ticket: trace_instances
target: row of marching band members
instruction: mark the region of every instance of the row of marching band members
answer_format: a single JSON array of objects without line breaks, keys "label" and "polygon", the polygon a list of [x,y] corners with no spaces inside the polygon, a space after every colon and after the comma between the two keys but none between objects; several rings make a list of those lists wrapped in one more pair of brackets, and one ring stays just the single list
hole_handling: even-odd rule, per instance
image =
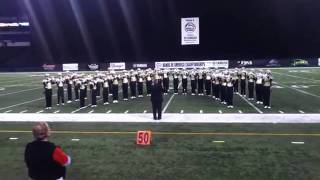
[{"label": "row of marching band members", "polygon": [[57,84],[57,105],[64,104],[64,87],[67,86],[67,103],[71,102],[73,98],[73,90],[75,95],[75,101],[80,101],[80,107],[84,107],[87,96],[89,90],[91,97],[91,107],[97,106],[97,97],[100,97],[102,92],[103,105],[109,104],[109,96],[112,95],[112,103],[118,103],[119,97],[119,91],[122,91],[122,97],[124,101],[138,97],[143,97],[144,93],[144,87],[146,87],[146,94],[150,97],[153,80],[157,80],[164,88],[164,94],[168,94],[171,80],[173,84],[173,94],[179,94],[179,85],[182,85],[182,94],[185,95],[188,93],[189,81],[191,88],[191,95],[197,94],[201,96],[206,95],[212,97],[223,104],[227,104],[228,108],[233,108],[233,94],[236,93],[251,100],[255,99],[257,104],[263,104],[265,108],[270,108],[270,97],[272,81],[272,76],[269,70],[265,71],[261,70],[256,71],[252,70],[240,69],[213,70],[205,69],[181,70],[166,71],[158,71],[149,69],[147,70],[128,71],[114,72],[114,71],[102,73],[98,72],[94,75],[86,75],[82,74],[68,73],[64,77],[60,72],[57,78],[47,75],[43,82],[45,90],[46,102],[46,108],[49,109],[52,107],[52,85]]}]

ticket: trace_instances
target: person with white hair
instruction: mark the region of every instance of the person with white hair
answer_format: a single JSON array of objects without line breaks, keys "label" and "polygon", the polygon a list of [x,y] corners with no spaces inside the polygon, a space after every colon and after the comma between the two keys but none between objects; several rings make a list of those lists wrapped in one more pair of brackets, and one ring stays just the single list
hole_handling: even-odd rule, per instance
[{"label": "person with white hair", "polygon": [[62,149],[62,148],[49,141],[49,138],[51,134],[49,125],[45,122],[39,122],[32,128],[32,132],[35,140],[27,144],[25,149],[24,158],[26,165],[28,169],[28,174],[31,179],[36,180],[63,180],[66,176],[66,166],[69,166],[71,163],[71,159]]}]

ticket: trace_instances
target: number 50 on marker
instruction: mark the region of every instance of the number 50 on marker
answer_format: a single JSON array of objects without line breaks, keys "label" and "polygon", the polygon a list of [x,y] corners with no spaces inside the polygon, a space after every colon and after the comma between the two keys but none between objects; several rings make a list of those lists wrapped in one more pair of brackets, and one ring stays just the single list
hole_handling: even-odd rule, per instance
[{"label": "number 50 on marker", "polygon": [[137,133],[136,140],[136,144],[139,145],[150,145],[151,143],[151,138],[152,134],[151,131],[138,131]]}]

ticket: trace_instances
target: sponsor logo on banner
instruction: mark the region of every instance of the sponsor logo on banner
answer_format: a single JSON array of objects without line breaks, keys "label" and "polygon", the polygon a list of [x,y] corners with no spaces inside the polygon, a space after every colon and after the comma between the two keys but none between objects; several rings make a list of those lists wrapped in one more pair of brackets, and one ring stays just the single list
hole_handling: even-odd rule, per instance
[{"label": "sponsor logo on banner", "polygon": [[320,58],[318,58],[318,66],[320,66]]},{"label": "sponsor logo on banner", "polygon": [[54,70],[56,66],[52,64],[43,64],[42,66],[43,70],[50,71]]},{"label": "sponsor logo on banner", "polygon": [[210,60],[206,61],[177,61],[159,62],[155,62],[155,68],[158,69],[163,69],[182,68],[228,68],[229,66],[229,61],[227,60]]},{"label": "sponsor logo on banner", "polygon": [[78,63],[71,63],[69,64],[63,64],[63,71],[75,71],[79,70],[79,66]]},{"label": "sponsor logo on banner", "polygon": [[148,66],[148,64],[133,64],[133,68],[147,68]]},{"label": "sponsor logo on banner", "polygon": [[266,66],[271,67],[277,67],[281,66],[279,60],[275,59],[270,59],[272,60],[269,60]]},{"label": "sponsor logo on banner", "polygon": [[308,60],[302,59],[295,59],[291,61],[291,65],[295,67],[298,66],[308,66],[309,64]]},{"label": "sponsor logo on banner", "polygon": [[88,67],[90,70],[98,70],[99,69],[99,65],[97,64],[89,64]]},{"label": "sponsor logo on banner", "polygon": [[237,61],[238,67],[243,67],[252,66],[253,65],[253,61],[249,60],[240,60],[242,61]]},{"label": "sponsor logo on banner", "polygon": [[125,63],[124,62],[120,62],[118,63],[110,63],[110,69],[119,70],[125,69]]},{"label": "sponsor logo on banner", "polygon": [[181,44],[184,45],[198,45],[199,43],[199,18],[197,17],[194,17],[190,18],[181,18]]}]

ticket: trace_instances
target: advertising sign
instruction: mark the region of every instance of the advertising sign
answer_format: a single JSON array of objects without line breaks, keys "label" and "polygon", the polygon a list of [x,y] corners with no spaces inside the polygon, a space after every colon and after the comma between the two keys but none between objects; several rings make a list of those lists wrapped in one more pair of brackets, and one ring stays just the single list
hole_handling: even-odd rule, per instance
[{"label": "advertising sign", "polygon": [[88,67],[89,69],[95,71],[93,70],[98,70],[99,69],[99,65],[97,64],[89,64]]},{"label": "advertising sign", "polygon": [[42,66],[43,70],[49,71],[53,71],[54,70],[56,66],[53,64],[43,64]]},{"label": "advertising sign", "polygon": [[159,62],[155,62],[155,68],[158,69],[163,69],[182,68],[228,68],[229,66],[229,61],[227,60],[210,60],[206,61],[175,61]]},{"label": "advertising sign", "polygon": [[147,68],[148,66],[148,64],[133,64],[133,68]]},{"label": "advertising sign", "polygon": [[199,45],[200,40],[199,33],[199,17],[193,17],[189,18],[181,18],[181,44],[184,45]]},{"label": "advertising sign", "polygon": [[78,63],[71,63],[69,64],[63,64],[63,71],[75,71],[79,70],[79,66]]},{"label": "advertising sign", "polygon": [[110,69],[117,70],[121,70],[125,69],[125,62],[119,62],[117,63],[110,63]]}]

